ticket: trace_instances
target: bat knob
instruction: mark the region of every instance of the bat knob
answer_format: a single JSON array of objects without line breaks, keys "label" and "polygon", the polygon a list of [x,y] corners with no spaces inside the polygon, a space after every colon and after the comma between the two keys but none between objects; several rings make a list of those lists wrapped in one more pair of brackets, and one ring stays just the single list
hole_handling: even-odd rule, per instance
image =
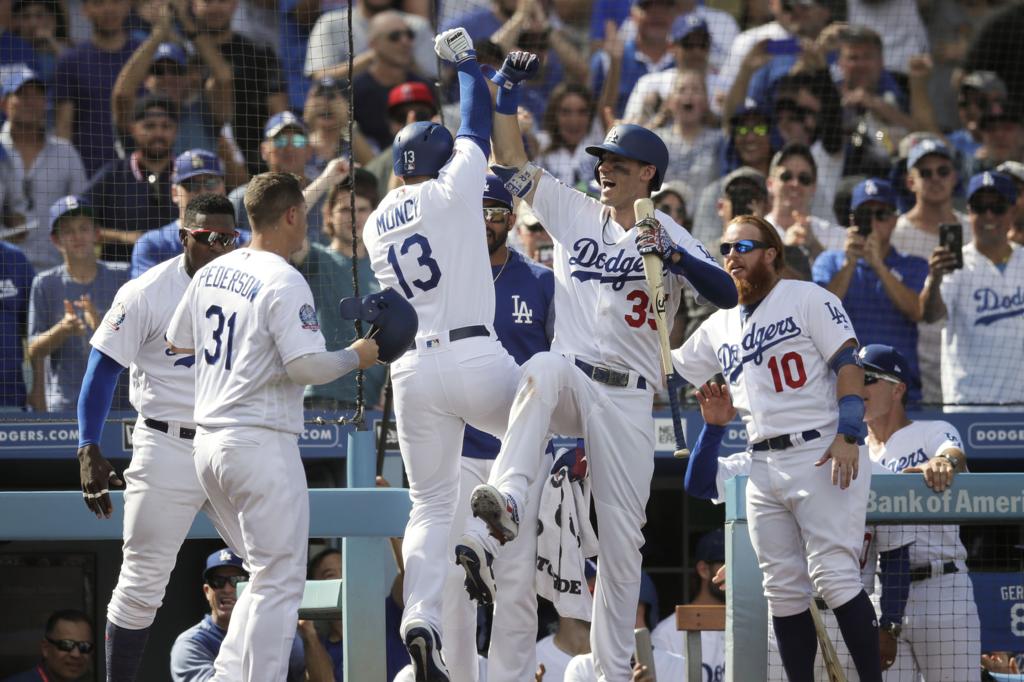
[{"label": "bat knob", "polygon": [[684,448],[684,449],[677,450],[672,454],[677,459],[687,459],[690,455],[690,451]]}]

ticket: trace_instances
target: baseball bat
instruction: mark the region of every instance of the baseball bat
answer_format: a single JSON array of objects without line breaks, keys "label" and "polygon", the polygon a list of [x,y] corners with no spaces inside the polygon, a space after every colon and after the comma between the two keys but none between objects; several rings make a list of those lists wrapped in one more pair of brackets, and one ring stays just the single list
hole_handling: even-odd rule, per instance
[{"label": "baseball bat", "polygon": [[[685,458],[690,454],[682,427],[681,413],[673,374],[674,372],[671,360],[668,327],[666,319],[666,307],[663,274],[663,263],[659,254],[651,253],[643,256],[643,266],[649,295],[652,302],[661,351],[661,362],[669,397],[676,449],[673,455],[677,458]],[[641,198],[634,202],[635,221],[654,216],[654,208],[652,200],[648,198]]]},{"label": "baseball bat", "polygon": [[822,617],[815,600],[813,598],[810,603],[810,609],[817,635],[819,646],[828,676],[830,682],[848,682],[839,661],[835,648],[825,628]]}]

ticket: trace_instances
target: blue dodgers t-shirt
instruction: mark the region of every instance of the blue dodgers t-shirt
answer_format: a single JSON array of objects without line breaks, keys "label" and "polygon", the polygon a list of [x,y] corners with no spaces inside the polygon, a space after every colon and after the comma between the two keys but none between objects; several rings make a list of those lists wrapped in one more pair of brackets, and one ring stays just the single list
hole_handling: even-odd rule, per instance
[{"label": "blue dodgers t-shirt", "polygon": [[[202,621],[183,632],[177,637],[171,650],[170,659],[171,677],[174,682],[188,682],[211,679],[214,663],[227,632],[213,622],[211,616],[207,613]],[[296,634],[289,657],[287,682],[300,682],[305,679],[305,654],[301,638]]]},{"label": "blue dodgers t-shirt", "polygon": [[0,407],[23,407],[26,402],[26,388],[22,374],[23,352],[23,339],[27,334],[28,313],[31,288],[35,272],[27,258],[18,248],[0,240]]},{"label": "blue dodgers t-shirt", "polygon": [[[65,315],[64,299],[73,302],[88,294],[98,314],[101,318],[109,308],[117,291],[128,280],[126,268],[99,261],[95,278],[88,285],[77,282],[70,277],[64,264],[40,273],[32,284],[29,311],[29,340],[46,332],[61,320]],[[48,411],[67,411],[76,409],[82,380],[90,351],[89,339],[92,333],[88,329],[83,336],[70,336],[44,360],[46,402]],[[112,405],[115,410],[131,409],[128,400],[128,372],[122,372]],[[76,311],[81,318],[81,310]]]},{"label": "blue dodgers t-shirt", "polygon": [[105,164],[117,158],[110,97],[117,75],[140,43],[130,38],[120,50],[113,52],[106,52],[89,43],[83,43],[71,49],[58,59],[53,86],[53,98],[55,102],[70,101],[74,106],[74,121],[72,142],[80,154],[88,175],[91,176]]},{"label": "blue dodgers t-shirt", "polygon": [[[554,276],[551,270],[528,259],[510,247],[508,260],[504,266],[492,266],[492,272],[495,277],[495,318],[494,327],[499,340],[520,366],[537,353],[550,350],[549,333],[553,327]],[[491,435],[467,425],[465,431],[462,456],[480,459],[491,459],[497,456],[501,442]]]},{"label": "blue dodgers t-shirt", "polygon": [[[918,332],[917,323],[910,320],[898,310],[886,293],[878,275],[864,259],[858,259],[857,264],[846,294],[842,299],[843,306],[850,317],[859,342],[863,345],[875,343],[891,345],[905,357],[919,383],[920,377],[917,349]],[[915,292],[920,293],[928,273],[928,262],[919,257],[901,255],[892,247],[884,260],[885,266],[905,285]],[[842,267],[846,253],[836,250],[824,252],[815,260],[812,271],[813,281],[824,287],[832,280]],[[919,385],[910,387],[908,394],[911,401],[920,401],[921,394]]]}]

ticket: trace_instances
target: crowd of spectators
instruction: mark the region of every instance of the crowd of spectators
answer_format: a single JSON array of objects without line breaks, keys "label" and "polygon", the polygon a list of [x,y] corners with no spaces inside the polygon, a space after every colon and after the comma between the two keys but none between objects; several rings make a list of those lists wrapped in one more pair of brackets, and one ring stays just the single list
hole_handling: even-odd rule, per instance
[{"label": "crowd of spectators", "polygon": [[[593,192],[593,159],[583,151],[617,121],[637,122],[659,133],[671,154],[658,204],[717,254],[723,221],[742,212],[762,215],[777,228],[787,248],[787,276],[813,280],[842,297],[862,343],[888,343],[903,351],[918,378],[910,399],[964,409],[1024,404],[1023,382],[1004,380],[1024,372],[1024,255],[1024,72],[1015,63],[1020,44],[1009,28],[1024,24],[1024,8],[1014,3],[937,0],[747,0],[733,13],[686,0],[353,0],[30,0],[0,3],[0,221],[3,306],[0,310],[0,406],[12,410],[73,410],[91,333],[120,283],[180,251],[180,211],[196,192],[225,193],[235,204],[245,239],[244,186],[251,175],[266,169],[295,173],[309,186],[326,177],[308,210],[309,244],[294,260],[315,291],[329,343],[340,347],[355,334],[350,324],[331,319],[331,301],[350,292],[354,259],[361,291],[376,288],[355,232],[392,183],[389,145],[397,130],[411,121],[439,119],[454,129],[459,123],[450,74],[440,70],[430,44],[437,29],[466,26],[484,63],[495,65],[513,48],[539,53],[543,67],[525,88],[519,120],[532,158],[564,182]],[[352,405],[355,385],[345,381],[309,392],[308,407],[335,409]],[[686,296],[672,339],[678,344],[711,310]],[[542,225],[522,210],[519,243],[549,258]],[[333,159],[354,160],[361,169],[334,189]],[[371,372],[365,388],[368,405],[379,401],[383,376]],[[963,250],[956,264],[940,239],[958,239]],[[78,202],[61,214],[59,201]]]}]

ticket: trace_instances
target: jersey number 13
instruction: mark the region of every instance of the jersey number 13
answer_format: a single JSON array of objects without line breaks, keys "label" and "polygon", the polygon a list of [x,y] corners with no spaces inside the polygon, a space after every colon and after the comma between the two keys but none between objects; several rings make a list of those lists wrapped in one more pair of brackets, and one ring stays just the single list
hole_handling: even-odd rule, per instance
[{"label": "jersey number 13", "polygon": [[414,293],[407,280],[399,261],[399,256],[406,256],[414,246],[418,252],[415,263],[418,272],[426,268],[428,278],[418,278],[411,280],[411,284],[421,291],[425,292],[437,287],[442,275],[438,263],[432,256],[432,249],[426,237],[418,233],[412,235],[405,239],[397,250],[394,244],[390,245],[388,250],[387,259],[394,271],[404,295],[407,299],[413,298]]}]

